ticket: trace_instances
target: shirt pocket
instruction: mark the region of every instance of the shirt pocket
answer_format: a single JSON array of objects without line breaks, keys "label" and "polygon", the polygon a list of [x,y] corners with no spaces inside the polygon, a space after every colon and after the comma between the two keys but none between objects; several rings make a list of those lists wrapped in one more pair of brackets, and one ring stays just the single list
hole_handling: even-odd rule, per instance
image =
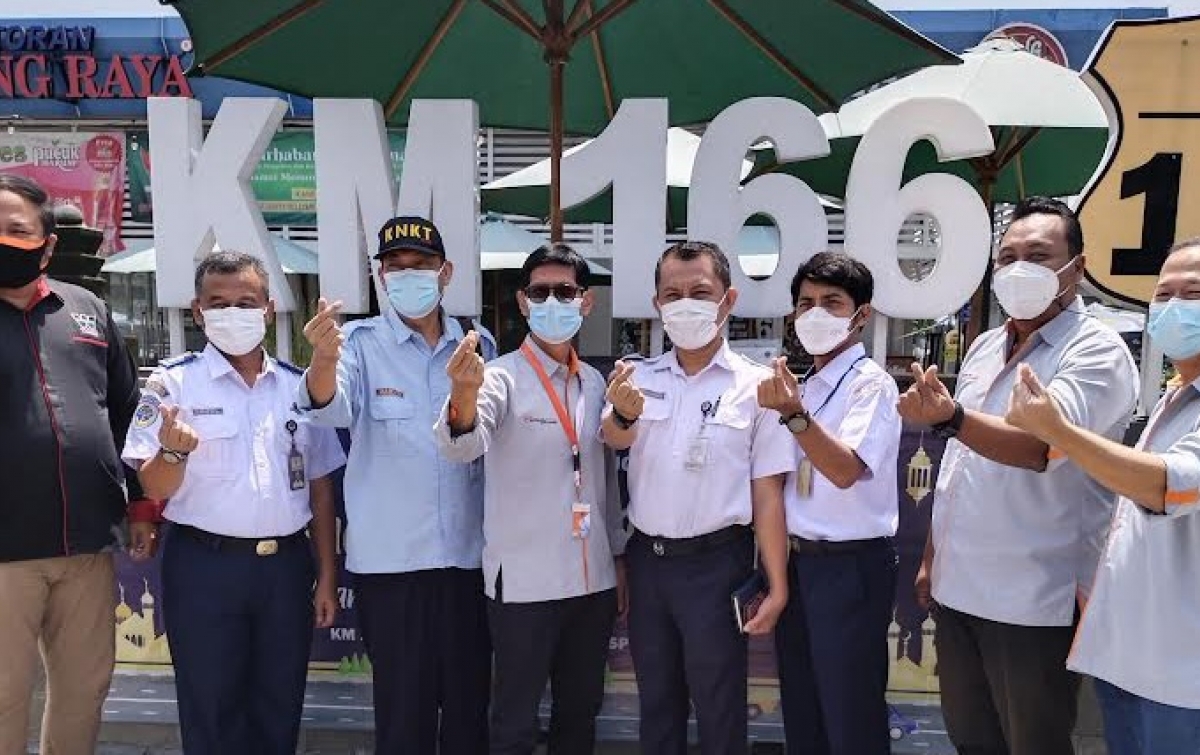
[{"label": "shirt pocket", "polygon": [[757,402],[751,399],[734,404],[719,407],[717,412],[707,423],[706,431],[711,440],[710,452],[714,460],[720,462],[733,462],[743,465],[749,465],[752,436],[752,427],[757,410]]},{"label": "shirt pocket", "polygon": [[379,435],[381,442],[374,444],[374,454],[384,456],[411,456],[417,453],[418,444],[422,442],[416,418],[416,408],[410,400],[404,397],[387,396],[372,398],[370,402],[370,412],[372,419],[382,431]]},{"label": "shirt pocket", "polygon": [[213,479],[234,479],[237,475],[237,465],[239,436],[237,423],[230,418],[219,416],[193,417],[192,425],[200,439],[196,449],[189,457],[188,470],[201,477]]}]

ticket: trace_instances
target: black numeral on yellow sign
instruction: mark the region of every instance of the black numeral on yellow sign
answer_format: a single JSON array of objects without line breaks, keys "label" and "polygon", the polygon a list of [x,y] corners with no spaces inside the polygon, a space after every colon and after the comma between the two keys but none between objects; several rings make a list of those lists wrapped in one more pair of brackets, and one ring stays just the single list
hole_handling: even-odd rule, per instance
[{"label": "black numeral on yellow sign", "polygon": [[1113,249],[1111,273],[1115,275],[1157,275],[1175,238],[1183,158],[1182,153],[1157,153],[1152,159],[1140,166],[1123,174],[1121,185],[1121,199],[1127,199],[1141,195],[1145,196],[1140,249]]}]

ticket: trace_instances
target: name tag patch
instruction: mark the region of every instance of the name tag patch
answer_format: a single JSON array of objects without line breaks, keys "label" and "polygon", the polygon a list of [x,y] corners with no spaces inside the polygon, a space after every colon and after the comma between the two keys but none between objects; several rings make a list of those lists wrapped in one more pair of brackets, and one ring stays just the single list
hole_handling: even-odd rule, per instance
[{"label": "name tag patch", "polygon": [[386,387],[382,387],[375,390],[375,395],[378,397],[391,397],[404,398],[404,393],[401,389]]},{"label": "name tag patch", "polygon": [[224,410],[223,407],[199,407],[192,409],[192,416],[220,416],[224,414]]}]

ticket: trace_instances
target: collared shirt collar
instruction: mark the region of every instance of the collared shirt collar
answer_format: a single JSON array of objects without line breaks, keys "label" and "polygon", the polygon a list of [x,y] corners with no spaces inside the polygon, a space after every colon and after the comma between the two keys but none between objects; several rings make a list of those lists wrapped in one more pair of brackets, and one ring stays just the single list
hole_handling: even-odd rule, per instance
[{"label": "collared shirt collar", "polygon": [[[1072,326],[1077,322],[1077,318],[1087,316],[1084,303],[1082,297],[1078,296],[1057,315],[1034,332],[1031,336],[1037,336],[1050,345],[1054,345],[1067,336]],[[1015,330],[1011,317],[1005,324],[1010,344],[1015,336]]]},{"label": "collared shirt collar", "polygon": [[[393,307],[387,306],[385,317],[395,334],[399,343],[403,343],[417,335],[415,331],[407,325]],[[465,335],[457,320],[447,315],[444,309],[439,307],[439,311],[442,322],[442,341],[456,342],[461,340]]]},{"label": "collared shirt collar", "polygon": [[[209,342],[201,354],[208,367],[210,377],[215,380],[236,371],[232,365],[224,355]],[[275,373],[275,360],[264,350],[263,368],[258,377]]]},{"label": "collared shirt collar", "polygon": [[579,374],[580,364],[577,354],[573,347],[570,353],[570,360],[568,364],[564,364],[554,359],[543,350],[531,336],[527,336],[524,343],[528,345],[535,356],[541,363],[548,376],[553,376],[559,369],[566,369],[570,375]]},{"label": "collared shirt collar", "polygon": [[857,361],[866,356],[865,347],[860,343],[855,343],[848,348],[828,363],[820,370],[812,374],[809,379],[816,379],[831,387],[847,373]]},{"label": "collared shirt collar", "polygon": [[[715,366],[730,372],[734,372],[730,359],[733,353],[726,339],[722,337],[721,345],[708,364],[695,374],[699,376]],[[677,350],[673,347],[668,354],[664,356],[663,366],[669,369],[675,374],[686,377],[686,374],[678,361]]]}]

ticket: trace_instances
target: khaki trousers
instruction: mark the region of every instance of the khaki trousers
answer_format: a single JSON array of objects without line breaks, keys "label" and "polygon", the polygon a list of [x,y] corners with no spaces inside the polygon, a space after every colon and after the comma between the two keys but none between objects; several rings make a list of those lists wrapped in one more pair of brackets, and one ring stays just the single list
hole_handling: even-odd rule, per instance
[{"label": "khaki trousers", "polygon": [[94,554],[37,560],[0,563],[0,755],[22,755],[26,753],[31,698],[36,678],[39,649],[46,673],[46,703],[41,734],[42,755],[91,755],[95,748],[103,705],[111,681],[115,651],[115,599],[113,562],[110,554]]}]

